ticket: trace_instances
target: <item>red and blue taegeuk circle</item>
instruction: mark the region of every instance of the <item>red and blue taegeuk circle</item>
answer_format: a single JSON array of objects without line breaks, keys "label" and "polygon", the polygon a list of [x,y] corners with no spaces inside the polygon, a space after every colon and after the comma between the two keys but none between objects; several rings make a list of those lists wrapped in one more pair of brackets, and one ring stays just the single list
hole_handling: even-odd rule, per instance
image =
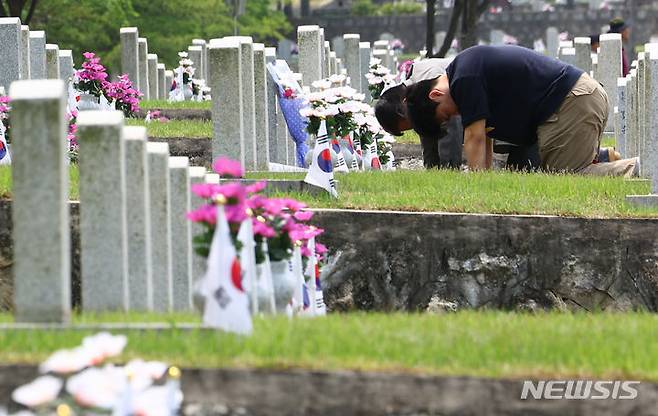
[{"label": "red and blue taegeuk circle", "polygon": [[329,149],[324,149],[326,150],[322,150],[318,156],[317,161],[319,166],[321,170],[327,173],[331,173],[333,170],[333,166]]}]

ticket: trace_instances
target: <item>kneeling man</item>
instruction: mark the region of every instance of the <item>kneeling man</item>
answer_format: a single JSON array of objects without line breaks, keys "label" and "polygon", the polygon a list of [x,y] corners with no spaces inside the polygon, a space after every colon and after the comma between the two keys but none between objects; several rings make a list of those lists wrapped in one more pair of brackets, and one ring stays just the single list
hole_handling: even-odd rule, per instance
[{"label": "kneeling man", "polygon": [[607,95],[601,85],[577,68],[522,47],[512,46],[476,46],[459,53],[446,70],[446,74],[430,80],[421,81],[408,87],[406,99],[408,115],[415,130],[422,135],[433,135],[440,131],[440,125],[454,115],[461,115],[464,132],[464,153],[471,169],[491,168],[492,155],[491,138],[497,138],[525,147],[538,143],[542,168],[546,170],[620,175],[628,174],[635,169],[636,158],[608,163],[595,163],[601,137],[607,121],[609,104]]}]

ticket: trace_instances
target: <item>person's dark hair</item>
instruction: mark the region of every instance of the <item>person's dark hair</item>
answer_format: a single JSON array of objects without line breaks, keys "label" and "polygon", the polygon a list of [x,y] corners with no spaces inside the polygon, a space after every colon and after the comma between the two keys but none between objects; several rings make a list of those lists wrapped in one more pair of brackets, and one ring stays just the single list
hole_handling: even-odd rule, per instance
[{"label": "person's dark hair", "polygon": [[436,109],[439,104],[429,99],[429,94],[439,77],[433,79],[421,81],[412,85],[407,88],[406,101],[407,114],[413,128],[419,135],[429,137],[442,137],[445,133],[445,126],[436,120]]},{"label": "person's dark hair", "polygon": [[589,36],[591,41],[591,44],[596,44],[600,43],[600,35],[598,34],[593,34]]},{"label": "person's dark hair", "polygon": [[609,21],[609,23],[610,28],[608,32],[609,33],[619,33],[624,32],[622,31],[629,27],[628,26],[622,18],[618,17],[617,17]]},{"label": "person's dark hair", "polygon": [[406,112],[406,107],[403,100],[406,94],[406,87],[403,83],[399,85],[391,88],[384,92],[377,101],[375,105],[375,115],[379,123],[384,130],[389,133],[396,136],[400,136],[403,134],[399,129],[399,121],[407,117]]}]

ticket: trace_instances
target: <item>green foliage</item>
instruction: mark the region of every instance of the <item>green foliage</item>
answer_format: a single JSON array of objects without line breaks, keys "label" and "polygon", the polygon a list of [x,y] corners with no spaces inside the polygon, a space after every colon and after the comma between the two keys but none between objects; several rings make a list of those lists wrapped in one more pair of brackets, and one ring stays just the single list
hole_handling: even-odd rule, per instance
[{"label": "green foliage", "polygon": [[351,11],[352,15],[361,16],[371,16],[376,14],[378,7],[370,0],[356,0],[352,5]]},{"label": "green foliage", "polygon": [[[31,26],[32,30],[46,30],[48,43],[58,43],[61,49],[72,49],[77,67],[82,61],[82,53],[88,51],[96,52],[102,59],[102,63],[115,75],[120,75],[120,48],[119,29],[123,26],[137,26],[141,37],[146,37],[149,42],[149,52],[158,54],[160,60],[170,68],[178,66],[177,52],[187,49],[194,38],[210,39],[234,34],[234,22],[230,10],[223,0],[58,0],[50,0],[39,3]],[[269,43],[280,38],[292,28],[283,13],[272,10],[272,0],[248,0],[245,14],[239,18],[237,24],[240,34],[254,37],[254,41]]]},{"label": "green foliage", "polygon": [[419,14],[423,13],[423,5],[419,3],[416,3],[404,1],[397,3],[386,3],[382,5],[379,9],[377,14],[385,16],[406,15],[410,15]]}]

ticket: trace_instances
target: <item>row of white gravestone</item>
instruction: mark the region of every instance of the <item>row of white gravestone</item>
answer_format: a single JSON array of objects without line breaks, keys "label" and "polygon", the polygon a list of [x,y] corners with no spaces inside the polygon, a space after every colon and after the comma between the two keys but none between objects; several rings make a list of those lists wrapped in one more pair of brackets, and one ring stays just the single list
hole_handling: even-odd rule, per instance
[{"label": "row of white gravestone", "polygon": [[639,157],[641,162],[640,169],[640,175],[651,180],[651,194],[640,196],[630,196],[626,198],[631,202],[643,205],[658,206],[658,43],[649,43],[644,45],[645,52],[639,53],[636,60],[632,63],[630,73],[625,77],[618,77],[616,85],[616,103],[614,119],[615,133],[617,140],[617,150],[625,157]]},{"label": "row of white gravestone", "polygon": [[38,79],[54,79],[71,80],[74,70],[74,64],[71,50],[60,50],[56,44],[47,44],[45,31],[30,31],[29,26],[21,24],[20,18],[15,17],[0,18],[0,85],[7,90],[12,82],[19,80]]},{"label": "row of white gravestone", "polygon": [[121,55],[121,72],[128,75],[133,84],[143,95],[142,99],[147,100],[166,100],[172,85],[174,77],[173,71],[167,70],[164,64],[159,62],[157,54],[149,53],[148,44],[148,40],[139,36],[138,28],[134,27],[124,27],[120,29]]},{"label": "row of white gravestone", "polygon": [[[187,157],[169,157],[168,144],[147,142],[146,131],[143,127],[125,127],[122,113],[114,111],[89,111],[80,114],[78,120],[78,138],[80,145],[79,175],[82,309],[89,311],[128,310],[190,310],[192,306],[192,284],[203,272],[203,259],[193,254],[191,226],[185,214],[191,210],[190,186],[210,178],[218,183],[217,175],[205,175],[205,168],[189,167]],[[14,81],[9,92],[12,103],[12,128],[17,138],[13,150],[13,216],[15,304],[16,320],[26,322],[67,322],[70,317],[71,266],[70,257],[69,174],[65,136],[65,84],[59,80]]]}]

